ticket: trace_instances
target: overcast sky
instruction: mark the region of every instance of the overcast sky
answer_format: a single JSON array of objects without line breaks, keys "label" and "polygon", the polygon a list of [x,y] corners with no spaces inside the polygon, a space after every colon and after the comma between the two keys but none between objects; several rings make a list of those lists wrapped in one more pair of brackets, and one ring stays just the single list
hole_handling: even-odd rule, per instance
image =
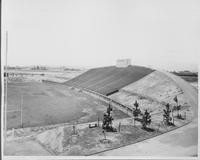
[{"label": "overcast sky", "polygon": [[197,70],[197,66],[200,52],[200,0],[95,0],[4,0],[3,3],[4,24],[3,31],[8,30],[9,47],[8,58],[8,65],[48,65],[85,66],[93,67],[114,65],[117,59],[128,58],[132,58],[132,64],[157,67],[158,68],[170,70],[180,70],[184,69]]}]

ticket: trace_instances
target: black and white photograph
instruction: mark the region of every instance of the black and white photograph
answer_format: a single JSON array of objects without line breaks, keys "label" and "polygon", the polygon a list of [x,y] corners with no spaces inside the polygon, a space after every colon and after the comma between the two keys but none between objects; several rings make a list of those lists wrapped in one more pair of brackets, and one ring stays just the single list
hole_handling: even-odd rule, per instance
[{"label": "black and white photograph", "polygon": [[1,119],[1,142],[2,150],[1,154],[3,160],[22,160],[91,159],[147,159],[199,159],[198,123],[199,117],[198,92],[199,88],[198,79],[200,52],[200,0],[194,0],[1,0],[1,7]]}]

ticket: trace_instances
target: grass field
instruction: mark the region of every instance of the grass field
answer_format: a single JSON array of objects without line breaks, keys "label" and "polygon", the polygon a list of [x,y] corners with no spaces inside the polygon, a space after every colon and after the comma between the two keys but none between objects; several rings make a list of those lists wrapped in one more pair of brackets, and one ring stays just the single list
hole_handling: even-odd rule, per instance
[{"label": "grass field", "polygon": [[[18,83],[9,83],[8,86],[8,101],[7,99],[8,104],[7,111],[7,129],[13,128],[17,128],[21,127],[20,118],[20,105],[23,109],[23,127],[31,127],[36,126],[49,125],[61,123],[72,123],[76,122],[81,123],[95,121],[99,118],[102,120],[103,114],[106,110],[106,105],[100,101],[92,97],[81,92],[78,92],[59,85],[50,84],[35,82],[22,82]],[[118,119],[119,118],[123,118],[128,116],[120,111],[114,108],[113,114],[114,118]]]}]

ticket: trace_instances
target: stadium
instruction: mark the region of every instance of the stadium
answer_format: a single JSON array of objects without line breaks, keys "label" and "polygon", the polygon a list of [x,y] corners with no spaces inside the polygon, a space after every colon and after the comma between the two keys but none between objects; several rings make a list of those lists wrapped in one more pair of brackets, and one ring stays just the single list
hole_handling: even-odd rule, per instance
[{"label": "stadium", "polygon": [[[6,150],[6,155],[13,155],[12,148],[20,148],[20,152],[15,152],[15,154],[40,155],[80,156],[99,155],[115,155],[126,146],[130,146],[136,144],[145,145],[144,141],[168,134],[181,128],[188,128],[193,126],[192,134],[188,135],[186,131],[184,136],[188,137],[192,136],[192,149],[188,148],[192,156],[197,154],[196,141],[197,136],[198,100],[198,90],[180,77],[174,74],[141,66],[131,65],[130,60],[119,60],[115,66],[110,66],[90,69],[75,75],[66,80],[61,81],[53,80],[48,77],[46,72],[41,75],[35,75],[27,71],[26,75],[22,75],[18,77],[12,75],[13,71],[8,74],[7,94],[6,135],[6,148],[10,148]],[[141,155],[142,151],[133,151],[135,155]],[[110,121],[106,120],[105,116],[112,118]],[[33,77],[38,77],[36,81]],[[61,74],[67,74],[66,72]]]}]

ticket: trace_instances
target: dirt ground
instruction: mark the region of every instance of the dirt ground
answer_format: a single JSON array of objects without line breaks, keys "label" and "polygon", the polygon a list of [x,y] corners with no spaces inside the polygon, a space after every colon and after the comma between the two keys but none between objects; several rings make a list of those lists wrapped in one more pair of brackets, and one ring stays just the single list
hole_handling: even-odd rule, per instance
[{"label": "dirt ground", "polygon": [[38,143],[32,140],[30,140],[21,142],[19,140],[16,144],[16,141],[9,142],[5,144],[5,150],[4,154],[6,155],[13,156],[28,156],[32,155],[37,156],[52,155],[47,151]]},{"label": "dirt ground", "polygon": [[[135,121],[131,118],[126,118],[115,120],[112,125],[117,129],[117,132],[106,132],[104,137],[101,126],[102,122],[100,122],[100,127],[89,128],[89,124],[93,124],[97,122],[79,124],[75,125],[75,130],[72,125],[57,126],[51,129],[45,129],[42,131],[31,131],[37,133],[29,138],[24,138],[28,136],[24,136],[17,138],[17,136],[20,136],[20,133],[16,134],[18,131],[15,132],[15,139],[11,138],[7,140],[6,145],[5,155],[44,155],[42,156],[48,155],[71,156],[76,156],[91,155],[114,149],[125,146],[142,141],[169,131],[186,124],[190,122],[192,116],[188,114],[187,119],[183,120],[175,119],[175,126],[166,126],[161,124],[162,118],[162,114],[158,115],[154,115],[152,119],[153,121],[151,125],[149,126],[150,130],[145,130],[141,128],[141,122]],[[106,138],[106,142],[102,140]],[[180,113],[183,114],[184,110]],[[120,124],[120,131],[119,128],[119,123]]]},{"label": "dirt ground", "polygon": [[[95,121],[99,118],[102,119],[104,111],[106,111],[107,105],[96,99],[84,93],[71,90],[62,86],[51,84],[36,82],[23,82],[19,83],[8,83],[8,93],[7,124],[7,128],[17,128],[21,127],[20,124],[20,108],[22,105],[23,113],[23,127],[28,127],[48,125],[63,123],[73,123],[78,121],[78,123],[82,123],[86,122]],[[120,111],[115,108],[113,114],[115,119],[128,117],[127,115]]]},{"label": "dirt ground", "polygon": [[[71,156],[78,156],[89,155],[103,151],[127,145],[144,139],[149,137],[154,136],[161,133],[154,130],[151,132],[146,132],[148,131],[141,129],[140,123],[136,123],[136,125],[133,125],[133,122],[128,119],[115,120],[114,127],[117,127],[118,132],[106,132],[104,137],[103,131],[101,127],[91,128],[88,127],[88,124],[84,124],[76,125],[75,130],[75,135],[72,126],[68,126],[58,127],[44,131],[31,138],[26,140],[22,138],[14,141],[8,141],[6,144],[6,150],[5,155],[48,155]],[[118,126],[119,122],[123,123],[120,128],[120,133]],[[103,141],[106,137],[107,142]],[[41,151],[38,150],[41,148]]]},{"label": "dirt ground", "polygon": [[104,139],[104,136],[101,128],[90,128],[92,129],[86,128],[79,131],[78,130],[78,135],[74,141],[74,143],[72,139],[74,137],[70,137],[69,134],[65,133],[69,133],[69,129],[65,128],[64,133],[64,143],[63,141],[64,152],[60,154],[63,155],[69,155],[67,156],[74,155],[88,155],[114,148],[121,146],[126,145],[131,142],[134,142],[135,140],[142,139],[150,135],[156,134],[156,132],[152,132],[150,133],[145,131],[138,127],[129,125],[122,125],[121,127],[121,131],[119,132],[114,133],[110,132],[106,132],[106,139],[109,141],[103,143],[100,141]]}]

